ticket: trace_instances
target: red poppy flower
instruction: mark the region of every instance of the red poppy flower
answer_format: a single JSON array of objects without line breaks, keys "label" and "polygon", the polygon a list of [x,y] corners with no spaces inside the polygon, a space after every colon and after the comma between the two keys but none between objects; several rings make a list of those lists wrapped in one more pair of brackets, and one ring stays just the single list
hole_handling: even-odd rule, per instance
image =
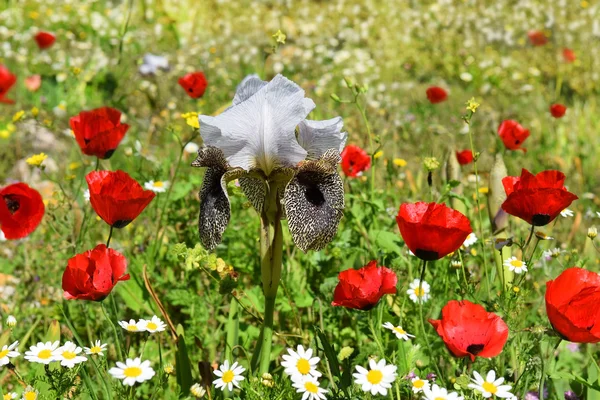
[{"label": "red poppy flower", "polygon": [[348,145],[343,150],[341,154],[342,161],[341,164],[344,174],[349,177],[356,177],[361,175],[363,171],[365,171],[371,167],[371,157],[366,152],[366,151],[359,147],[354,145]]},{"label": "red poppy flower", "polygon": [[507,213],[522,219],[535,226],[542,226],[546,225],[552,221],[578,197],[572,193],[568,192],[564,186],[565,176],[562,172],[554,170],[543,171],[535,175],[531,174],[528,170],[522,168],[521,177],[506,176],[502,181],[507,197],[502,205],[502,209]]},{"label": "red poppy flower", "polygon": [[15,83],[16,81],[16,76],[9,71],[4,65],[0,65],[0,103],[14,104],[14,100],[8,99],[4,97],[6,94]]},{"label": "red poppy flower", "polygon": [[144,190],[140,184],[123,171],[92,171],[85,177],[90,191],[90,201],[92,206],[98,215],[107,223],[111,226],[117,228],[122,228],[126,226],[136,218],[145,208],[151,201],[155,197],[155,193],[149,190]]},{"label": "red poppy flower", "polygon": [[472,230],[469,219],[461,213],[448,207],[444,204],[418,202],[416,203],[405,203],[401,205],[396,219],[402,236],[409,249],[418,257],[427,261],[437,260],[459,249]]},{"label": "red poppy flower", "polygon": [[207,81],[205,76],[203,72],[193,72],[185,75],[178,80],[179,85],[184,88],[189,96],[194,99],[202,97],[204,95],[207,85]]},{"label": "red poppy flower", "polygon": [[333,306],[343,306],[348,308],[364,310],[369,310],[376,306],[376,305],[384,294],[396,294],[397,275],[390,269],[382,266],[378,267],[375,259],[359,270],[350,269],[340,272],[338,276],[339,282],[335,289],[334,294]]},{"label": "red poppy flower", "polygon": [[560,118],[564,116],[566,112],[567,108],[566,106],[556,103],[558,104],[552,104],[550,107],[550,112],[554,118]]},{"label": "red poppy flower", "polygon": [[459,164],[464,165],[471,164],[469,163],[473,162],[474,158],[473,154],[471,150],[465,150],[458,152],[457,150],[456,155]]},{"label": "red poppy flower", "polygon": [[42,31],[38,33],[37,33],[34,38],[37,44],[40,49],[46,49],[50,47],[55,43],[56,37],[51,33]]},{"label": "red poppy flower", "polygon": [[42,82],[41,76],[36,74],[26,78],[24,83],[26,87],[29,91],[33,92],[37,91],[40,87]]},{"label": "red poppy flower", "polygon": [[15,183],[0,189],[0,227],[6,239],[19,239],[27,236],[35,230],[40,223],[44,215],[45,207],[41,195],[36,190],[31,188],[26,183]]},{"label": "red poppy flower", "polygon": [[446,100],[448,95],[446,90],[440,87],[434,86],[427,88],[426,93],[427,97],[430,102],[430,103],[434,104],[442,102]]},{"label": "red poppy flower", "polygon": [[548,281],[546,285],[547,289],[545,297],[547,315],[553,327],[562,337],[571,342],[586,343],[595,343],[600,342],[600,309],[598,305],[600,301],[600,274],[580,268],[573,267],[565,270],[554,280]]},{"label": "red poppy flower", "polygon": [[541,46],[545,45],[548,41],[548,39],[544,33],[540,31],[536,30],[532,30],[527,33],[530,43],[534,46]]},{"label": "red poppy flower", "polygon": [[74,299],[100,301],[107,297],[119,281],[125,281],[130,279],[130,275],[126,274],[127,262],[124,256],[115,250],[108,248],[103,244],[99,244],[93,249],[77,255],[68,260],[68,264],[62,276],[62,287],[64,291],[63,297],[68,300]]},{"label": "red poppy flower", "polygon": [[108,107],[104,107],[88,111],[82,111],[77,116],[70,118],[70,126],[74,133],[77,142],[84,154],[97,157],[101,159],[107,159],[111,157],[129,128],[129,125],[120,123],[121,114],[118,110]]},{"label": "red poppy flower", "polygon": [[576,59],[576,55],[574,51],[568,48],[564,48],[562,54],[563,54],[563,58],[567,63],[571,63],[575,61]]},{"label": "red poppy flower", "polygon": [[477,356],[486,358],[490,358],[500,354],[507,340],[509,332],[508,327],[501,317],[491,312],[487,312],[483,306],[465,300],[461,301],[451,300],[443,307],[441,320],[429,320],[451,353],[456,357],[464,357],[469,356],[473,362]]},{"label": "red poppy flower", "polygon": [[523,143],[529,136],[530,132],[522,126],[515,120],[504,120],[501,124],[498,129],[498,133],[506,148],[510,150],[521,150],[526,153],[526,149],[521,147]]}]

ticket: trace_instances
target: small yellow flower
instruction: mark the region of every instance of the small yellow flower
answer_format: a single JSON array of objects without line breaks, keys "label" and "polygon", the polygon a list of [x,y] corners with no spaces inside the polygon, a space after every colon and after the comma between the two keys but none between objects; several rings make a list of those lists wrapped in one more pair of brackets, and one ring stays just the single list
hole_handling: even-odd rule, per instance
[{"label": "small yellow flower", "polygon": [[276,41],[278,43],[285,44],[285,41],[287,36],[280,30],[279,30],[274,34],[272,36]]},{"label": "small yellow flower", "polygon": [[209,51],[211,54],[215,54],[217,50],[216,47],[210,47]]},{"label": "small yellow flower", "polygon": [[172,364],[170,363],[168,363],[164,365],[163,370],[167,375],[172,375],[174,371],[174,368]]},{"label": "small yellow flower", "polygon": [[381,157],[384,153],[384,152],[380,150],[381,151],[376,152],[373,157],[375,159],[377,159]]},{"label": "small yellow flower", "polygon": [[81,72],[81,68],[75,67],[71,67],[71,72],[76,76],[78,76]]},{"label": "small yellow flower", "polygon": [[68,167],[70,170],[74,170],[80,168],[82,164],[78,162],[74,162],[70,163]]},{"label": "small yellow flower", "polygon": [[198,113],[196,112],[191,112],[183,114],[181,116],[186,119],[186,124],[194,128],[199,129],[200,127],[198,117]]},{"label": "small yellow flower", "polygon": [[30,157],[26,160],[27,163],[32,166],[39,167],[47,157],[47,156],[44,152],[37,154]]},{"label": "small yellow flower", "polygon": [[520,288],[517,286],[515,286],[514,285],[513,290],[515,293],[519,293],[520,292]]},{"label": "small yellow flower", "polygon": [[405,167],[407,165],[407,161],[401,158],[396,158],[393,160],[393,164],[399,167]]},{"label": "small yellow flower", "polygon": [[473,256],[477,256],[478,253],[477,253],[476,249],[472,248],[470,251],[470,254]]},{"label": "small yellow flower", "polygon": [[12,121],[13,123],[18,121],[24,118],[25,112],[26,111],[22,110],[14,114]]},{"label": "small yellow flower", "polygon": [[580,6],[583,8],[587,8],[589,5],[588,1],[583,0],[582,2],[581,0]]},{"label": "small yellow flower", "polygon": [[30,19],[31,19],[35,20],[39,18],[39,13],[35,11],[30,11],[28,15]]},{"label": "small yellow flower", "polygon": [[6,139],[10,137],[10,132],[6,129],[2,129],[4,130],[0,130],[0,138]]},{"label": "small yellow flower", "polygon": [[474,97],[469,100],[466,103],[467,107],[465,108],[473,113],[475,113],[477,109],[480,105],[481,104],[476,102]]},{"label": "small yellow flower", "polygon": [[37,117],[39,113],[39,109],[38,108],[34,106],[35,107],[32,107],[30,111],[32,116],[35,117]]},{"label": "small yellow flower", "polygon": [[487,187],[480,187],[482,188],[478,188],[480,189],[478,190],[480,194],[488,194],[489,192],[489,188]]}]

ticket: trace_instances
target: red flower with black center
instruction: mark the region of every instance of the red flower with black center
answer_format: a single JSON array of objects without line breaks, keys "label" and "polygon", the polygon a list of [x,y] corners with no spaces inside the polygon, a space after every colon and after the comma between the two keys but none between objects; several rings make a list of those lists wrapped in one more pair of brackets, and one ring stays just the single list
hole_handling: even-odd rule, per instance
[{"label": "red flower with black center", "polygon": [[45,211],[45,207],[41,196],[39,192],[24,183],[15,183],[0,189],[0,228],[6,239],[19,239],[27,236],[35,230],[42,220]]},{"label": "red flower with black center", "polygon": [[349,177],[356,177],[361,175],[363,171],[365,171],[371,167],[371,157],[366,152],[366,151],[359,147],[354,145],[348,145],[343,150],[341,154],[342,161],[341,164],[344,174]]},{"label": "red flower with black center", "polygon": [[466,300],[461,301],[451,300],[443,307],[441,320],[428,319],[444,342],[449,351],[456,357],[470,357],[472,362],[477,357],[491,358],[500,354],[507,340],[509,332],[508,327],[501,317],[493,313],[486,311],[484,307]]},{"label": "red flower with black center", "polygon": [[446,100],[448,95],[448,94],[446,90],[440,87],[436,86],[432,86],[427,89],[426,92],[427,97],[430,102],[430,103],[434,104],[442,102]]},{"label": "red flower with black center", "polygon": [[82,111],[77,116],[70,118],[70,126],[74,133],[77,142],[84,154],[97,157],[101,159],[107,159],[111,157],[129,128],[129,125],[120,123],[121,114],[118,110],[108,107],[104,107],[88,111]]},{"label": "red flower with black center", "polygon": [[0,103],[13,104],[14,100],[9,99],[5,97],[7,93],[16,82],[16,75],[12,74],[4,65],[0,65]]},{"label": "red flower with black center", "polygon": [[574,51],[568,48],[564,48],[562,54],[565,61],[565,62],[570,63],[574,62],[576,59],[576,55]]},{"label": "red flower with black center", "polygon": [[595,343],[600,342],[600,305],[600,274],[580,268],[573,267],[565,270],[555,279],[547,282],[545,298],[547,314],[554,329],[566,340],[579,343]]},{"label": "red flower with black center", "polygon": [[43,31],[41,31],[34,36],[34,38],[37,44],[40,49],[46,49],[52,46],[57,38],[51,33]]},{"label": "red flower with black center", "polygon": [[456,155],[457,159],[460,165],[465,165],[469,164],[473,162],[474,158],[473,154],[471,150],[464,150],[459,152],[457,150]]},{"label": "red flower with black center", "polygon": [[77,255],[68,260],[68,264],[62,276],[62,287],[64,291],[63,295],[66,300],[76,299],[96,301],[100,301],[106,298],[119,281],[125,281],[130,279],[130,275],[126,274],[127,266],[127,262],[124,256],[115,250],[108,248],[103,244],[99,244],[93,249]]},{"label": "red flower with black center", "polygon": [[548,39],[546,35],[541,31],[536,30],[532,30],[527,33],[530,43],[534,46],[541,46],[545,45],[548,41]]},{"label": "red flower with black center", "polygon": [[208,83],[205,76],[203,72],[195,72],[193,73],[189,73],[182,77],[178,81],[179,85],[184,88],[189,96],[194,99],[202,97],[204,94]]},{"label": "red flower with black center", "polygon": [[444,204],[419,202],[415,203],[405,203],[401,205],[396,220],[403,238],[408,248],[418,257],[426,261],[431,261],[439,259],[459,249],[472,230],[469,219],[461,213],[448,207]]},{"label": "red flower with black center", "polygon": [[396,293],[397,275],[390,269],[382,266],[378,267],[377,262],[374,260],[359,270],[350,269],[340,272],[338,276],[339,282],[335,289],[334,294],[333,306],[341,306],[354,309],[365,310],[369,310],[376,306],[383,295]]},{"label": "red flower with black center", "polygon": [[504,120],[501,124],[498,129],[498,133],[506,148],[510,150],[521,150],[526,153],[526,149],[521,147],[523,143],[529,136],[530,132],[522,126],[515,120]]},{"label": "red flower with black center", "polygon": [[567,108],[566,106],[556,103],[558,104],[552,104],[550,107],[550,112],[554,118],[561,118],[565,115]]},{"label": "red flower with black center", "polygon": [[565,176],[562,172],[554,170],[543,171],[535,175],[531,174],[528,170],[522,168],[521,177],[506,176],[502,181],[507,197],[502,205],[502,209],[509,214],[522,219],[535,226],[542,226],[546,225],[552,221],[578,197],[566,190],[564,186]]},{"label": "red flower with black center", "polygon": [[151,201],[155,197],[155,193],[150,190],[144,190],[140,184],[129,176],[126,172],[119,171],[92,171],[86,177],[90,193],[90,202],[95,211],[106,223],[115,228],[122,228],[126,226],[136,218],[145,208]]}]

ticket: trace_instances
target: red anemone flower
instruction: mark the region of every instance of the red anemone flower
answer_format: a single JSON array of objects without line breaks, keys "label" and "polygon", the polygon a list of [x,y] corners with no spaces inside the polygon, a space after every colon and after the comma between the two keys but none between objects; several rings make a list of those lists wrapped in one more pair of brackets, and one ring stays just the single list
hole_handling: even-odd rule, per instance
[{"label": "red anemone flower", "polygon": [[536,30],[532,30],[527,33],[530,43],[534,46],[541,46],[545,45],[548,41],[548,39],[546,35],[541,31]]},{"label": "red anemone flower", "polygon": [[0,65],[0,103],[14,104],[14,100],[8,99],[4,97],[10,89],[16,82],[16,76],[9,71],[4,65]]},{"label": "red anemone flower", "polygon": [[600,274],[580,268],[573,267],[565,270],[554,280],[548,281],[546,285],[547,289],[545,296],[547,315],[554,329],[566,340],[579,343],[595,343],[600,342],[600,309],[598,305],[600,301]]},{"label": "red anemone flower", "polygon": [[574,62],[576,59],[576,55],[574,51],[568,48],[564,48],[562,54],[565,61],[565,62],[570,63]]},{"label": "red anemone flower", "polygon": [[74,133],[77,142],[84,154],[97,157],[101,159],[107,159],[111,157],[129,128],[129,125],[120,123],[121,114],[118,110],[108,107],[103,107],[89,111],[83,111],[70,119],[70,126]]},{"label": "red anemone flower", "polygon": [[465,165],[470,164],[475,159],[471,150],[464,150],[459,152],[457,150],[456,155],[457,159],[460,165]]},{"label": "red anemone flower", "polygon": [[440,87],[436,86],[432,86],[427,89],[426,92],[427,97],[430,102],[430,103],[434,104],[442,102],[446,100],[448,95],[446,90]]},{"label": "red anemone flower", "polygon": [[52,46],[54,43],[56,39],[55,35],[51,33],[42,31],[33,36],[37,44],[40,49],[46,49]]},{"label": "red anemone flower", "polygon": [[535,226],[542,226],[546,225],[552,221],[578,197],[566,190],[564,186],[565,176],[562,172],[554,170],[543,171],[535,175],[531,174],[528,170],[522,168],[521,177],[506,176],[502,181],[507,197],[502,205],[502,209],[509,214],[522,219]]},{"label": "red anemone flower", "polygon": [[41,196],[39,192],[24,183],[15,183],[0,189],[0,228],[6,239],[19,239],[27,236],[35,230],[42,220],[45,211],[45,207]]},{"label": "red anemone flower", "polygon": [[567,108],[566,106],[556,103],[558,104],[552,104],[550,107],[550,112],[554,118],[561,118],[565,115]]},{"label": "red anemone flower", "polygon": [[458,250],[472,230],[469,219],[460,212],[450,208],[443,204],[418,202],[416,203],[405,203],[401,205],[396,219],[402,236],[408,248],[418,257],[426,261],[431,261],[439,259],[450,253]]},{"label": "red anemone flower", "polygon": [[461,301],[451,300],[443,307],[441,320],[429,320],[451,353],[456,357],[464,357],[469,356],[473,362],[477,356],[486,358],[490,358],[500,354],[507,340],[509,332],[508,327],[501,317],[491,312],[487,312],[483,306],[465,300]]},{"label": "red anemone flower", "polygon": [[359,270],[350,269],[340,272],[338,276],[339,282],[335,289],[334,294],[333,306],[343,306],[349,308],[363,310],[369,310],[376,306],[383,295],[396,293],[397,275],[390,269],[382,266],[378,267],[377,262],[374,260]]},{"label": "red anemone flower", "polygon": [[90,193],[90,201],[92,206],[96,212],[106,223],[115,228],[122,228],[126,226],[136,218],[145,208],[151,201],[155,197],[155,193],[150,190],[144,190],[140,184],[129,176],[126,172],[119,171],[92,171],[86,177]]},{"label": "red anemone flower", "polygon": [[130,279],[130,275],[126,274],[127,262],[124,256],[115,250],[108,248],[103,244],[99,244],[93,249],[77,255],[68,260],[68,264],[62,276],[62,287],[64,291],[63,297],[68,300],[75,299],[96,301],[100,301],[106,298],[119,281],[125,281]]},{"label": "red anemone flower", "polygon": [[179,85],[184,88],[189,96],[194,99],[202,97],[204,95],[207,85],[207,81],[205,76],[203,72],[195,72],[193,73],[189,73],[182,77],[178,81]]},{"label": "red anemone flower", "polygon": [[348,145],[343,150],[341,154],[342,161],[341,164],[344,174],[349,177],[356,177],[361,175],[363,171],[365,171],[371,167],[371,158],[366,151],[359,147],[354,145]]},{"label": "red anemone flower", "polygon": [[521,150],[526,153],[526,149],[521,147],[523,143],[529,136],[530,132],[522,126],[515,120],[504,120],[501,124],[498,129],[498,133],[506,148],[510,150]]}]

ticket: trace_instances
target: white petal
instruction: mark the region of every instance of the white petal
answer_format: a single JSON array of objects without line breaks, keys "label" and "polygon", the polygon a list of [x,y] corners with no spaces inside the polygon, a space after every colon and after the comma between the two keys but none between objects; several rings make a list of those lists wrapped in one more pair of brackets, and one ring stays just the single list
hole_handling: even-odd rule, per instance
[{"label": "white petal", "polygon": [[269,83],[266,81],[262,81],[257,74],[253,74],[245,77],[242,81],[238,86],[233,100],[231,105],[236,105],[246,100],[252,96],[262,88]]},{"label": "white petal", "polygon": [[322,121],[304,120],[298,126],[299,130],[298,139],[299,144],[308,152],[308,158],[313,159],[319,159],[328,149],[335,149],[341,152],[345,144],[347,137],[347,132],[341,132],[343,125],[343,121],[341,117],[331,119]]}]

